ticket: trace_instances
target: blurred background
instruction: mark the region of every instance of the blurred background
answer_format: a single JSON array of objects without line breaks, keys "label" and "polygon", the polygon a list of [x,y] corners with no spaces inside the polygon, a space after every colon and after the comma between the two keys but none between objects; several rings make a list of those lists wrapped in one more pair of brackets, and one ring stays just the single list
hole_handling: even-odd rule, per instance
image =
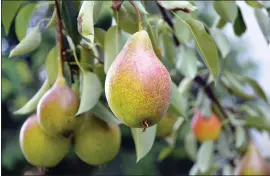
[{"label": "blurred background", "polygon": [[[23,106],[36,92],[40,88],[46,77],[44,69],[44,62],[47,54],[55,41],[55,37],[52,31],[45,28],[41,35],[43,39],[40,47],[33,52],[22,57],[8,58],[9,53],[19,42],[15,33],[17,29],[14,21],[7,36],[2,26],[1,30],[2,38],[2,46],[1,50],[2,58],[2,88],[1,92],[2,124],[2,171],[3,175],[17,175],[36,168],[27,163],[23,156],[19,146],[19,132],[21,127],[27,116],[15,116],[11,113]],[[48,174],[54,174],[73,175],[73,174],[100,175],[184,175],[188,174],[194,162],[188,156],[184,148],[184,137],[190,127],[185,123],[181,128],[180,132],[177,139],[176,148],[170,156],[160,162],[158,159],[161,149],[167,146],[165,139],[156,139],[153,147],[146,157],[142,159],[139,163],[136,163],[136,156],[134,143],[129,128],[121,124],[122,142],[120,152],[114,160],[104,166],[98,167],[93,167],[84,163],[72,152],[56,167],[49,170]],[[247,30],[241,37],[235,35],[231,24],[227,24],[222,30],[230,42],[231,50],[226,59],[226,67],[237,73],[251,77],[258,81],[270,99],[270,84],[269,80],[270,70],[270,47],[263,35],[257,21],[252,8],[242,1],[236,2],[241,8]],[[213,23],[217,16],[211,1],[197,1],[196,4],[199,9],[199,19],[203,21],[207,24]],[[262,133],[252,129],[250,132],[265,158],[270,158],[270,138],[269,133]],[[29,23],[28,33],[36,25],[39,20],[45,17],[51,17],[54,9],[44,5],[34,12]],[[106,30],[114,23],[112,20],[112,9],[107,9],[106,17],[95,26]],[[173,79],[182,79],[181,74],[177,73]],[[149,12],[157,7],[147,6]],[[40,25],[46,26],[46,23]]]}]

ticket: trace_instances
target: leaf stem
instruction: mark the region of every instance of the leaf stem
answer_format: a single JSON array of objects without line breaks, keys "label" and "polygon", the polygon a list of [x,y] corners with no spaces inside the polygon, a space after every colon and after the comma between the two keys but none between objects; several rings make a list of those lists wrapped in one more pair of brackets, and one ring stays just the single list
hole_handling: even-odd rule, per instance
[{"label": "leaf stem", "polygon": [[63,52],[63,37],[62,28],[63,30],[62,19],[60,13],[60,9],[58,0],[55,0],[55,5],[57,17],[57,25],[58,23],[57,32],[57,39],[59,43],[58,65],[59,69],[57,70],[59,70],[58,74],[59,78],[60,76],[64,77],[64,69]]},{"label": "leaf stem", "polygon": [[138,23],[139,28],[139,32],[141,30],[143,30],[142,22],[142,18],[139,10],[135,3],[131,0],[129,0],[129,1],[134,8],[135,8],[137,17],[138,17],[138,21],[139,25]]}]

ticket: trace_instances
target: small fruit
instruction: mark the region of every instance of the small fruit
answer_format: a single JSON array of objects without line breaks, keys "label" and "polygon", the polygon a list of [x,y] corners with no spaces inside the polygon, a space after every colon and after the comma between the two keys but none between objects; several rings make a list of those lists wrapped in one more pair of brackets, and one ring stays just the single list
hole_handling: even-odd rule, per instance
[{"label": "small fruit", "polygon": [[235,175],[270,175],[269,165],[266,162],[262,157],[254,144],[250,143],[248,147],[248,150],[243,157],[240,162],[235,171]]},{"label": "small fruit", "polygon": [[37,108],[38,118],[41,126],[45,132],[52,134],[64,134],[65,132],[69,132],[73,130],[76,122],[75,114],[77,113],[79,106],[80,101],[78,96],[72,89],[67,86],[64,77],[58,77],[58,78],[53,86],[50,90],[46,92],[39,102]]},{"label": "small fruit", "polygon": [[214,114],[213,114],[209,117],[205,117],[197,110],[193,117],[193,118],[191,122],[191,127],[196,138],[201,142],[207,141],[210,140],[215,140],[220,136],[221,130],[221,123],[218,117]]},{"label": "small fruit", "polygon": [[91,165],[101,165],[106,163],[112,160],[116,155],[119,151],[121,139],[119,126],[115,124],[109,124],[102,120],[94,116],[86,118],[84,122],[80,128],[76,130],[75,135],[75,152],[78,157],[85,162]]},{"label": "small fruit", "polygon": [[176,120],[176,118],[172,115],[166,114],[157,124],[157,131],[156,135],[159,137],[165,137],[169,136],[172,132],[174,124]]},{"label": "small fruit", "polygon": [[126,125],[133,128],[147,127],[154,125],[159,122],[166,113],[171,102],[172,82],[169,74],[165,66],[160,61],[155,54],[153,50],[150,38],[145,30],[142,30],[132,35],[109,69],[105,83],[105,91],[107,100],[110,107],[114,114]]},{"label": "small fruit", "polygon": [[20,134],[20,146],[23,153],[27,161],[33,165],[40,167],[53,167],[57,165],[64,157],[68,152],[70,147],[70,140],[66,138],[60,136],[54,137],[56,136],[51,136],[45,133],[40,126],[38,122],[38,118],[37,115],[32,115],[25,121],[21,129]]}]

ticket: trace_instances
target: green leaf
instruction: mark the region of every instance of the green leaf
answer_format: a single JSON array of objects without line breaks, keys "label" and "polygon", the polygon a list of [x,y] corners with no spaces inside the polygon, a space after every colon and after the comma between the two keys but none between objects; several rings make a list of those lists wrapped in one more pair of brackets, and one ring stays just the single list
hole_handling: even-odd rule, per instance
[{"label": "green leaf", "polygon": [[103,1],[94,1],[93,17],[93,19],[94,25],[96,23],[98,19],[103,5]]},{"label": "green leaf", "polygon": [[47,78],[49,83],[51,86],[55,83],[58,73],[58,43],[56,46],[51,49],[46,58],[45,65],[45,69],[47,74]]},{"label": "green leaf", "polygon": [[[174,29],[176,37],[178,38],[181,43],[185,44],[191,40],[192,39],[192,35],[191,31],[190,31],[188,26],[181,20],[177,18],[174,26]],[[185,13],[185,12],[180,11],[176,13],[178,14],[177,15],[181,17],[181,18],[186,20],[188,19],[192,19],[192,15],[190,14]]]},{"label": "green leaf", "polygon": [[129,11],[123,6],[122,5],[118,12],[114,12],[114,17],[116,21],[118,26],[124,31],[128,33],[132,34],[138,31],[138,21],[137,16]]},{"label": "green leaf", "polygon": [[241,148],[245,143],[246,139],[245,129],[241,126],[237,126],[235,132],[235,145],[237,148]]},{"label": "green leaf", "polygon": [[80,105],[79,109],[76,115],[78,115],[87,111],[91,109],[95,106],[99,99],[101,95],[102,91],[102,87],[99,79],[96,74],[89,72],[84,72],[86,73],[82,75],[83,79],[81,84],[82,88]]},{"label": "green leaf", "polygon": [[206,118],[211,117],[212,113],[211,102],[210,100],[205,93],[203,89],[200,89],[199,93],[197,97],[196,106],[204,117]]},{"label": "green leaf", "polygon": [[94,7],[95,1],[83,1],[77,20],[78,30],[81,35],[87,39],[92,43],[94,43],[94,21],[93,17]]},{"label": "green leaf", "polygon": [[241,36],[246,30],[246,25],[244,19],[242,15],[241,9],[238,7],[238,13],[237,18],[234,24],[234,31],[237,36]]},{"label": "green leaf", "polygon": [[42,97],[47,91],[50,87],[48,79],[46,80],[45,81],[42,86],[36,94],[21,108],[18,110],[12,113],[15,115],[21,115],[28,114],[35,110],[39,101]]},{"label": "green leaf", "polygon": [[[123,6],[127,11],[135,16],[138,16],[136,15],[136,11],[135,9],[131,4],[131,3],[127,1],[123,1],[121,9]],[[148,13],[142,4],[141,1],[134,1],[134,2],[138,9],[140,13],[144,15],[147,14],[148,14]]]},{"label": "green leaf", "polygon": [[186,117],[186,101],[184,99],[182,94],[178,91],[177,87],[173,82],[172,85],[172,98],[171,103],[169,107],[168,112],[171,114],[173,114],[177,116]]},{"label": "green leaf", "polygon": [[184,140],[184,144],[185,150],[188,156],[194,161],[196,161],[197,151],[197,143],[196,139],[191,130],[190,131],[188,134],[187,133]]},{"label": "green leaf", "polygon": [[193,49],[189,47],[187,47],[183,45],[181,45],[178,57],[178,61],[177,62],[176,67],[184,76],[189,78],[191,79],[195,78],[195,77],[197,73],[197,62],[196,51]]},{"label": "green leaf", "polygon": [[210,30],[210,34],[214,40],[222,56],[222,58],[224,58],[228,55],[231,50],[230,44],[228,39],[226,37],[220,30],[213,28],[211,29]]},{"label": "green leaf", "polygon": [[7,35],[8,35],[10,27],[15,16],[20,6],[21,2],[22,1],[3,1],[2,4],[2,14],[6,14],[2,16],[2,23],[4,27],[6,34]]},{"label": "green leaf", "polygon": [[264,10],[258,9],[254,9],[255,15],[256,18],[262,32],[264,36],[267,41],[270,41],[270,19],[266,12],[262,11]]},{"label": "green leaf", "polygon": [[192,79],[191,79],[187,77],[186,77],[183,79],[182,80],[178,86],[178,91],[183,95],[188,95],[186,94],[190,91],[192,84]]},{"label": "green leaf", "polygon": [[235,1],[224,1],[218,0],[220,1],[214,1],[214,8],[221,18],[227,21],[227,22],[231,22],[233,24],[235,21],[237,17],[237,6]]},{"label": "green leaf", "polygon": [[106,33],[103,29],[99,28],[94,28],[95,38],[94,37],[94,42],[98,44],[101,48],[104,48],[104,44],[105,36]]},{"label": "green leaf", "polygon": [[153,126],[148,128],[147,128],[145,132],[144,131],[143,133],[141,128],[132,128],[131,130],[135,145],[137,158],[136,162],[137,162],[143,158],[151,149],[153,145],[155,140],[156,130],[156,125]]},{"label": "green leaf", "polygon": [[19,41],[23,40],[26,35],[27,30],[33,13],[36,9],[36,4],[34,3],[30,3],[32,4],[28,4],[22,7],[18,13],[15,20],[15,30],[17,37]]},{"label": "green leaf", "polygon": [[161,0],[163,1],[159,0],[161,1],[157,1],[161,6],[169,10],[184,9],[182,10],[194,11],[198,8],[192,4],[188,1],[167,1]]},{"label": "green leaf", "polygon": [[265,130],[269,132],[270,132],[270,126],[268,122],[263,118],[261,117],[248,116],[247,115],[246,120],[245,126],[252,128],[256,128],[258,130]]},{"label": "green leaf", "polygon": [[199,149],[197,157],[197,163],[199,168],[203,173],[209,170],[212,164],[212,159],[214,146],[213,145],[213,141],[207,141],[203,143],[202,144]]},{"label": "green leaf", "polygon": [[20,56],[28,53],[33,51],[37,48],[38,48],[41,42],[41,34],[39,30],[39,26],[37,26],[27,35],[26,35],[24,39],[20,41],[20,42],[15,48],[11,50],[9,57],[11,57]]},{"label": "green leaf", "polygon": [[177,140],[177,136],[179,133],[180,128],[184,121],[185,120],[181,117],[178,117],[178,118],[174,124],[173,126],[172,133],[172,134],[165,139],[169,145],[170,147],[175,148],[176,140]]},{"label": "green leaf", "polygon": [[168,157],[173,151],[173,148],[169,146],[164,148],[160,151],[158,158],[158,161],[161,161]]},{"label": "green leaf", "polygon": [[46,28],[48,28],[56,26],[57,22],[57,15],[55,7],[54,10],[50,20],[47,25]]},{"label": "green leaf", "polygon": [[3,103],[9,96],[13,91],[13,87],[11,81],[3,77],[2,80],[2,84],[1,82],[2,86],[2,92],[1,92],[2,94],[1,99]]},{"label": "green leaf", "polygon": [[101,81],[101,82],[103,89],[105,85],[106,75],[104,71],[104,65],[102,64],[98,64],[94,69],[94,73],[98,76],[100,81]]},{"label": "green leaf", "polygon": [[203,24],[200,21],[192,19],[188,20],[184,20],[180,18],[177,15],[177,17],[185,22],[189,27],[192,33],[203,59],[204,59],[204,61],[211,73],[215,80],[217,80],[219,76],[219,59],[217,50],[215,45],[212,39],[207,33],[205,29]]},{"label": "green leaf", "polygon": [[246,3],[250,6],[256,8],[262,8],[265,6],[259,2],[255,0],[245,0]]},{"label": "green leaf", "polygon": [[223,28],[227,23],[224,19],[220,18],[216,26],[218,28]]},{"label": "green leaf", "polygon": [[91,112],[95,114],[96,116],[109,123],[121,124],[121,122],[112,114],[110,110],[105,107],[101,102],[98,102],[91,110]]},{"label": "green leaf", "polygon": [[175,45],[173,41],[172,35],[168,32],[165,32],[161,34],[162,42],[162,50],[164,54],[163,55],[164,59],[167,60],[172,61],[170,62],[175,63],[176,58],[176,54]]}]

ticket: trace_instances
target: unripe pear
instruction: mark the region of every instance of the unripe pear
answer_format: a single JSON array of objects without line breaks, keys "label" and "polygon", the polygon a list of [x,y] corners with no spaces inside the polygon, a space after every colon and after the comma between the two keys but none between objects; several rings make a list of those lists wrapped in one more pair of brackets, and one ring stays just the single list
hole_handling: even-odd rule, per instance
[{"label": "unripe pear", "polygon": [[76,130],[75,135],[75,152],[78,157],[85,162],[91,165],[101,165],[106,163],[112,160],[116,155],[119,151],[121,141],[120,130],[117,124],[109,124],[102,120],[94,116],[92,116],[85,119],[81,127]]},{"label": "unripe pear", "polygon": [[113,113],[126,125],[133,128],[147,127],[154,125],[159,122],[166,113],[171,102],[172,82],[169,74],[166,68],[157,57],[154,52],[152,46],[148,33],[144,30],[141,31],[134,33],[125,45],[112,64],[108,71],[105,83],[105,92],[108,103]]},{"label": "unripe pear", "polygon": [[70,131],[74,130],[75,125],[76,121],[75,115],[78,110],[80,101],[78,95],[72,89],[67,86],[64,78],[60,76],[56,81],[52,88],[46,92],[39,102],[37,108],[38,118],[41,126],[45,132],[52,134],[63,134]]},{"label": "unripe pear", "polygon": [[68,152],[70,147],[70,139],[65,138],[61,136],[51,136],[44,132],[40,126],[38,122],[38,120],[37,115],[32,115],[25,121],[21,129],[20,134],[20,146],[23,153],[25,157],[28,162],[35,166],[42,167],[53,167],[57,165],[64,157]]},{"label": "unripe pear", "polygon": [[174,124],[176,120],[176,117],[172,115],[168,114],[166,114],[157,124],[157,131],[156,135],[159,137],[165,137],[169,136],[172,132]]},{"label": "unripe pear", "polygon": [[263,159],[258,150],[254,144],[250,143],[247,151],[236,168],[235,173],[235,175],[270,175],[269,164]]},{"label": "unripe pear", "polygon": [[213,113],[210,117],[206,117],[201,113],[197,110],[194,115],[191,122],[191,127],[196,138],[201,142],[207,141],[210,140],[215,140],[220,136],[221,130],[221,123],[218,117],[214,114]]}]

